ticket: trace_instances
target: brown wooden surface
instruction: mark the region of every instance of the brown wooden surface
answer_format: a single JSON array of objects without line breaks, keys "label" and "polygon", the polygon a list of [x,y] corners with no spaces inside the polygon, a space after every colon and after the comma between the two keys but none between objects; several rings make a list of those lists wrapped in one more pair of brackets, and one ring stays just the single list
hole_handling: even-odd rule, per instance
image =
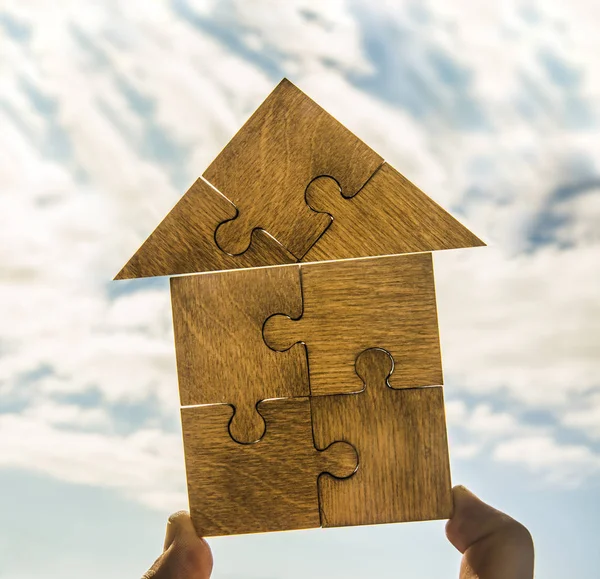
[{"label": "brown wooden surface", "polygon": [[350,199],[343,198],[336,182],[332,179],[325,177],[313,181],[307,190],[306,197],[308,205],[317,211],[324,211],[333,216],[333,223],[303,258],[303,262],[430,251],[446,249],[481,246],[485,244],[386,162],[371,178],[358,194]]},{"label": "brown wooden surface", "polygon": [[431,253],[401,256],[301,265],[303,304],[303,315],[298,321],[279,315],[266,320],[263,333],[266,343],[278,350],[283,350],[296,342],[303,341],[307,345],[311,395],[317,395],[355,392],[362,389],[362,383],[354,371],[355,357],[367,348],[380,347],[390,352],[401,371],[394,373],[390,380],[392,387],[399,388],[443,384]]},{"label": "brown wooden surface", "polygon": [[226,405],[181,408],[189,500],[192,519],[199,534],[209,536],[308,528],[320,526],[317,479],[321,472],[329,472],[340,477],[351,476],[357,465],[356,453],[353,447],[343,442],[335,443],[324,451],[317,451],[313,441],[309,399],[305,398],[264,401],[257,407],[264,417],[267,425],[265,436],[258,443],[246,445],[234,442],[229,435],[227,425],[233,409]]},{"label": "brown wooden surface", "polygon": [[304,346],[298,345],[286,352],[276,352],[267,347],[262,338],[262,324],[272,314],[285,312],[299,316],[302,306],[298,265],[274,268],[250,269],[171,278],[171,293],[181,405],[224,403],[233,405],[236,410],[231,426],[231,435],[240,442],[250,442],[260,439],[264,430],[264,422],[254,407],[259,401],[269,398],[304,396],[309,394],[306,354]]},{"label": "brown wooden surface", "polygon": [[311,179],[321,175],[329,175],[339,182],[345,195],[352,196],[358,191],[384,160],[289,81],[285,78],[274,90],[206,170],[202,175],[239,209],[239,217],[218,227],[216,239],[220,247],[231,254],[241,253],[249,246],[251,230],[258,227],[264,229],[278,240],[287,250],[300,259],[329,225],[331,219],[326,215],[313,212],[305,203],[305,190]]},{"label": "brown wooden surface", "polygon": [[[392,360],[387,352],[375,348],[360,354],[355,368],[365,384],[365,390],[357,394],[311,397],[314,435],[317,448],[326,447],[332,440],[344,440],[352,444],[358,452],[359,466],[357,472],[347,480],[339,480],[326,476],[319,478],[320,505],[322,516],[322,525],[326,527],[441,519],[450,518],[452,510],[451,486],[443,396],[443,389],[439,387],[393,390],[386,385],[386,377],[392,369]],[[402,367],[396,367],[394,372],[402,372]]]},{"label": "brown wooden surface", "polygon": [[122,279],[252,267],[284,263],[291,263],[297,260],[271,237],[263,231],[258,230],[253,233],[252,242],[248,250],[239,256],[231,256],[219,249],[214,238],[216,228],[222,221],[236,217],[236,208],[217,191],[202,179],[198,179],[154,231],[117,275],[114,279]]}]

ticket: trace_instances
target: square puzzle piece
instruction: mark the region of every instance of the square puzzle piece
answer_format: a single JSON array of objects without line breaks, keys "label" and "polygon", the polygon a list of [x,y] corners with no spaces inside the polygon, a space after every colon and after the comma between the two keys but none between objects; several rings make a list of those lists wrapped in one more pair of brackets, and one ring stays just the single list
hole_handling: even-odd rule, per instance
[{"label": "square puzzle piece", "polygon": [[231,437],[240,442],[249,443],[260,439],[264,431],[264,422],[255,408],[259,401],[270,398],[286,398],[309,395],[309,387],[305,346],[298,345],[285,352],[278,352],[267,347],[262,338],[263,323],[270,315],[284,312],[293,315],[301,315],[302,303],[298,266],[274,268],[250,269],[171,278],[171,292],[181,406],[222,403],[231,404],[236,410],[230,426]]},{"label": "square puzzle piece", "polygon": [[285,350],[295,343],[304,342],[307,346],[311,396],[355,392],[361,390],[362,383],[354,371],[356,356],[366,349],[376,347],[385,349],[392,355],[400,371],[391,376],[390,383],[393,388],[417,387],[443,384],[432,261],[431,253],[416,254],[369,259],[300,265],[302,285],[303,307],[302,315],[296,320],[291,316],[276,315],[266,321],[263,332],[266,343],[276,350]]},{"label": "square puzzle piece", "polygon": [[312,211],[305,202],[305,190],[311,180],[321,175],[327,175],[337,180],[345,196],[351,197],[356,194],[374,172],[383,163],[383,159],[288,80],[284,78],[205,171],[203,176],[237,207],[240,215],[221,224],[216,233],[216,242],[222,250],[231,254],[240,254],[248,248],[252,231],[256,228],[264,229],[278,240],[291,254],[300,259],[323,233],[332,221],[328,215]]},{"label": "square puzzle piece", "polygon": [[257,405],[267,424],[264,437],[254,444],[240,444],[230,439],[228,424],[233,412],[230,405],[216,405],[181,408],[188,490],[191,516],[197,531],[202,536],[211,536],[311,528],[321,526],[318,493],[318,479],[322,473],[330,473],[338,478],[353,475],[357,465],[356,452],[352,446],[344,442],[335,442],[322,451],[316,449],[313,440],[309,398],[264,401]]},{"label": "square puzzle piece", "polygon": [[[359,469],[349,480],[336,480],[328,477],[320,479],[319,484],[323,527],[430,520],[450,518],[452,511],[451,483],[442,387],[393,390],[386,381],[393,369],[393,362],[388,352],[380,349],[370,349],[360,354],[356,361],[356,371],[364,383],[364,390],[356,394],[311,397],[311,404],[316,447],[325,447],[333,440],[346,440],[358,451]],[[402,365],[395,370],[402,373]]]}]

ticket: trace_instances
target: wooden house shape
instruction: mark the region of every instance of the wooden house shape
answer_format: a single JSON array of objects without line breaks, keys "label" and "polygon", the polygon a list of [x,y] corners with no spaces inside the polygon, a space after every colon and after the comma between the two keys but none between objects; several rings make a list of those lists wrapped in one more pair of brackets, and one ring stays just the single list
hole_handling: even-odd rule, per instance
[{"label": "wooden house shape", "polygon": [[190,511],[197,531],[205,536],[448,518],[452,511],[451,489],[432,258],[431,251],[485,245],[479,239],[289,81],[284,78],[119,272],[115,279],[170,275],[177,364]]}]

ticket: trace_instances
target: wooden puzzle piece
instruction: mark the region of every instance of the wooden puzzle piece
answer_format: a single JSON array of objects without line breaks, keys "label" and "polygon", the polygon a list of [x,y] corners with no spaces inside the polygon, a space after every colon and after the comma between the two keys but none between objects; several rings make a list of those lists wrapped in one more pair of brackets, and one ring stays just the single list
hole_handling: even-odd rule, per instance
[{"label": "wooden puzzle piece", "polygon": [[293,315],[301,315],[302,303],[298,266],[250,269],[171,278],[171,294],[181,406],[222,403],[234,405],[235,413],[230,428],[231,436],[239,442],[250,443],[260,439],[264,431],[264,422],[256,410],[257,402],[270,398],[286,398],[309,395],[309,389],[306,353],[304,345],[298,345],[285,352],[277,352],[267,347],[262,338],[263,322],[272,314],[284,312]]},{"label": "wooden puzzle piece", "polygon": [[401,370],[391,377],[391,387],[398,388],[437,385],[443,382],[438,331],[432,260],[431,253],[425,253],[368,259],[301,265],[303,308],[302,316],[294,321],[293,316],[274,315],[265,322],[263,333],[265,341],[270,347],[282,351],[299,341],[307,345],[311,396],[355,392],[361,390],[362,384],[354,370],[356,355],[369,348],[380,347],[390,352]]},{"label": "wooden puzzle piece", "polygon": [[274,239],[264,231],[258,230],[253,231],[252,241],[248,250],[240,255],[233,256],[221,251],[216,244],[214,236],[217,226],[225,220],[234,218],[237,213],[235,207],[208,183],[202,179],[198,179],[164,219],[117,275],[114,279],[122,279],[180,274],[201,271],[221,270],[262,266],[274,264],[292,263],[297,260]]},{"label": "wooden puzzle piece", "polygon": [[197,531],[201,536],[211,536],[320,527],[317,478],[324,471],[338,477],[349,477],[355,472],[357,464],[356,450],[345,442],[335,442],[322,451],[316,449],[313,441],[309,398],[301,398],[264,401],[257,406],[267,424],[265,436],[255,444],[239,444],[230,438],[227,426],[233,410],[229,405],[217,405],[182,408],[181,413],[189,499],[191,516]]},{"label": "wooden puzzle piece", "polygon": [[217,229],[216,238],[219,247],[230,254],[239,254],[247,249],[252,231],[256,228],[264,229],[278,240],[290,253],[300,260],[331,223],[330,216],[312,211],[305,202],[305,190],[311,179],[321,175],[327,175],[336,179],[345,195],[349,197],[356,194],[373,173],[383,163],[383,159],[288,80],[284,78],[205,171],[203,176],[238,208],[239,216],[226,221]]},{"label": "wooden puzzle piece", "polygon": [[358,451],[359,468],[352,477],[343,481],[328,477],[318,479],[323,527],[415,521],[450,518],[452,510],[451,484],[442,387],[393,390],[387,383],[387,378],[394,368],[390,354],[380,349],[370,349],[360,354],[356,361],[356,371],[364,382],[364,390],[357,394],[311,397],[314,436],[317,447],[326,447],[332,440],[346,440]]},{"label": "wooden puzzle piece", "polygon": [[421,252],[446,249],[481,246],[485,244],[390,165],[385,162],[372,176],[359,193],[350,199],[341,196],[339,185],[332,178],[322,177],[312,181],[306,192],[307,203],[313,210],[325,212],[333,217],[332,224],[303,257],[304,262]]}]

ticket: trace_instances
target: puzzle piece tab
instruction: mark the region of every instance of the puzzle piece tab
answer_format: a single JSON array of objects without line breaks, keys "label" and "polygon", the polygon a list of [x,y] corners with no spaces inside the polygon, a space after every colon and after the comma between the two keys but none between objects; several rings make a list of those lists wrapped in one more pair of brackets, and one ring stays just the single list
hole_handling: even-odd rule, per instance
[{"label": "puzzle piece tab", "polygon": [[216,238],[219,247],[230,254],[239,254],[247,249],[252,231],[256,228],[265,229],[299,260],[331,224],[330,216],[312,211],[305,202],[305,190],[311,180],[321,175],[327,175],[336,179],[345,195],[349,197],[356,194],[373,173],[383,163],[383,159],[288,80],[284,78],[205,171],[203,176],[238,208],[239,214],[236,218],[226,221],[217,229]]},{"label": "puzzle piece tab", "polygon": [[203,179],[198,179],[174,207],[117,275],[114,279],[123,279],[180,274],[201,271],[222,270],[262,266],[276,264],[292,263],[297,260],[274,239],[262,230],[254,230],[252,237],[252,242],[246,252],[235,256],[229,255],[218,248],[214,238],[216,228],[223,220],[235,218],[236,210],[231,203]]},{"label": "puzzle piece tab", "polygon": [[249,443],[260,439],[264,431],[264,422],[255,409],[259,401],[271,398],[288,398],[309,395],[309,389],[306,353],[303,345],[298,345],[285,352],[277,352],[267,347],[262,338],[263,322],[272,314],[285,312],[291,315],[301,315],[302,303],[298,265],[274,268],[250,269],[171,278],[171,292],[181,406],[222,403],[234,405],[235,413],[230,426],[231,437],[240,442]]},{"label": "puzzle piece tab", "polygon": [[303,257],[304,262],[422,252],[447,249],[481,246],[485,244],[390,165],[385,162],[373,175],[357,195],[349,199],[342,196],[338,184],[333,179],[322,177],[311,182],[306,193],[307,204],[314,210],[326,212],[333,217],[332,224]]},{"label": "puzzle piece tab", "polygon": [[360,391],[363,386],[354,369],[356,356],[366,349],[379,346],[390,352],[400,370],[390,378],[392,388],[416,387],[443,384],[432,261],[431,253],[424,253],[368,259],[300,265],[304,308],[301,317],[296,320],[278,314],[266,321],[263,332],[266,344],[277,350],[284,350],[297,342],[304,342],[307,348],[310,373],[310,391],[312,395],[347,393]]},{"label": "puzzle piece tab", "polygon": [[[393,362],[388,353],[379,349],[370,349],[360,354],[356,361],[356,371],[364,382],[364,391],[357,394],[311,397],[314,436],[317,447],[326,447],[333,440],[346,440],[358,451],[359,467],[356,473],[346,481],[323,476],[319,481],[320,501],[323,527],[415,521],[450,518],[452,511],[451,483],[442,387],[395,390],[388,387],[387,378],[393,370]],[[402,372],[402,365],[395,370]]]},{"label": "puzzle piece tab", "polygon": [[356,469],[357,459],[354,447],[344,442],[335,442],[323,451],[316,450],[313,440],[309,399],[305,398],[263,401],[257,407],[264,417],[267,427],[264,437],[255,444],[239,444],[230,438],[227,425],[232,414],[231,406],[222,405],[182,408],[181,412],[191,517],[198,533],[203,536],[212,536],[320,527],[317,478],[326,471],[337,477],[351,476]]}]

